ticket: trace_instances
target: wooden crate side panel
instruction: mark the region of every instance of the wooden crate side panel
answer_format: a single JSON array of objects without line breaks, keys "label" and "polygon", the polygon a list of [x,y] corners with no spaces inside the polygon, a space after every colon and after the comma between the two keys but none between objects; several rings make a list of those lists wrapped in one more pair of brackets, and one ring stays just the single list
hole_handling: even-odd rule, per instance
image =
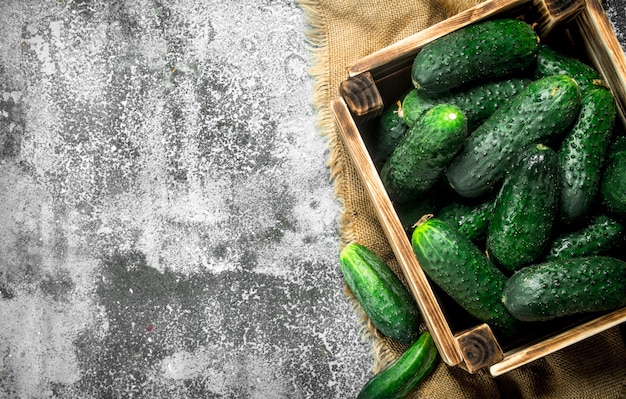
[{"label": "wooden crate side panel", "polygon": [[626,307],[615,311],[574,327],[566,331],[534,344],[517,348],[504,354],[504,359],[490,367],[489,371],[492,376],[496,376],[504,374],[514,369],[581,341],[585,339],[614,327],[626,321]]},{"label": "wooden crate side panel", "polygon": [[550,33],[555,28],[574,19],[586,6],[585,0],[534,0],[534,11],[533,21],[536,25],[536,31],[540,37],[544,37]]}]

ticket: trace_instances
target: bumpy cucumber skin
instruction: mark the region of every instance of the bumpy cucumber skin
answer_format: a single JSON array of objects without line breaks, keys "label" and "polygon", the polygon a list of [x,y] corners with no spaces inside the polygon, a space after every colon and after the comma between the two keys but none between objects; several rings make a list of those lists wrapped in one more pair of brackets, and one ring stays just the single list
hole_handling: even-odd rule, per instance
[{"label": "bumpy cucumber skin", "polygon": [[480,243],[485,239],[488,228],[489,222],[491,220],[493,208],[493,199],[489,198],[482,201],[469,203],[459,200],[454,200],[443,207],[436,214],[437,218],[449,224],[474,243]]},{"label": "bumpy cucumber skin", "polygon": [[526,267],[514,273],[505,286],[502,301],[509,312],[516,318],[523,321],[545,321],[569,315],[612,310],[626,305],[626,262],[606,256],[592,256],[548,261]]},{"label": "bumpy cucumber skin", "polygon": [[625,227],[621,222],[607,215],[600,214],[593,217],[588,224],[577,230],[570,232],[561,234],[553,239],[548,248],[545,259],[548,260],[589,256],[605,255],[624,243],[624,237]]},{"label": "bumpy cucumber skin", "polygon": [[489,224],[487,239],[487,250],[490,258],[507,271],[512,272],[537,260],[549,244],[558,206],[558,155],[549,147],[539,144],[532,145],[523,153],[518,162],[507,176],[495,201],[493,216]]},{"label": "bumpy cucumber skin", "polygon": [[537,57],[536,66],[533,75],[533,79],[537,80],[547,76],[560,75],[567,75],[573,78],[578,84],[582,93],[602,83],[602,76],[592,67],[575,58],[563,54],[546,45],[540,45]]},{"label": "bumpy cucumber skin", "polygon": [[456,106],[442,104],[434,107],[430,110],[407,132],[382,168],[380,176],[391,200],[397,202],[405,202],[416,198],[431,188],[437,181],[447,165],[463,144],[468,134],[466,118]]},{"label": "bumpy cucumber skin", "polygon": [[572,223],[580,220],[588,214],[595,201],[600,184],[602,168],[614,128],[617,111],[617,106],[611,91],[603,87],[589,89],[582,97],[580,113],[573,127],[566,135],[558,152],[561,175],[560,200],[560,220],[566,223]]},{"label": "bumpy cucumber skin", "polygon": [[535,64],[539,47],[539,40],[537,35],[527,23],[510,18],[476,23],[448,34],[424,46],[414,59],[411,74],[414,86],[421,90],[432,93],[441,93],[471,82],[484,79],[505,77],[526,69]]},{"label": "bumpy cucumber skin", "polygon": [[577,116],[580,106],[581,95],[576,82],[567,75],[547,77],[530,83],[525,89],[496,111],[479,127],[470,135],[462,149],[454,158],[446,170],[448,180],[455,191],[464,197],[479,197],[493,191],[503,179],[506,171],[511,167],[512,163],[529,144],[549,141],[559,136],[569,128]]},{"label": "bumpy cucumber skin", "polygon": [[370,379],[364,386],[357,397],[357,399],[400,399],[405,398],[434,370],[438,363],[439,358],[437,350],[433,340],[429,332],[424,332],[399,358]]},{"label": "bumpy cucumber skin", "polygon": [[371,155],[374,162],[381,165],[389,156],[406,133],[408,129],[402,110],[401,102],[399,101],[386,108],[375,126],[375,133],[372,145]]},{"label": "bumpy cucumber skin", "polygon": [[416,340],[419,336],[419,328],[420,314],[416,303],[408,290],[385,262],[366,246],[356,243],[350,243],[340,251],[340,269],[348,286],[372,323],[381,333],[400,342],[408,344]]},{"label": "bumpy cucumber skin", "polygon": [[411,90],[405,97],[402,103],[402,110],[406,124],[410,126],[414,125],[415,121],[435,105],[444,103],[458,106],[467,118],[469,131],[471,132],[486,120],[494,111],[529,84],[532,80],[525,78],[510,78],[501,80],[493,80],[486,82],[481,82],[446,93],[438,95],[430,95],[416,89]]},{"label": "bumpy cucumber skin", "polygon": [[618,136],[610,148],[606,165],[602,175],[602,180],[600,189],[601,193],[602,201],[608,210],[612,213],[622,218],[626,218],[626,136]]},{"label": "bumpy cucumber skin", "polygon": [[422,93],[416,89],[411,89],[402,100],[401,107],[405,122],[411,128],[421,116],[436,104],[438,104],[437,97],[433,97],[426,94]]},{"label": "bumpy cucumber skin", "polygon": [[480,321],[488,323],[496,331],[507,336],[513,335],[518,329],[518,323],[506,310],[501,301],[501,295],[507,278],[485,255],[479,248],[457,230],[441,220],[433,217],[423,222],[416,227],[412,236],[412,247],[418,261],[424,271],[430,279],[471,315]]}]

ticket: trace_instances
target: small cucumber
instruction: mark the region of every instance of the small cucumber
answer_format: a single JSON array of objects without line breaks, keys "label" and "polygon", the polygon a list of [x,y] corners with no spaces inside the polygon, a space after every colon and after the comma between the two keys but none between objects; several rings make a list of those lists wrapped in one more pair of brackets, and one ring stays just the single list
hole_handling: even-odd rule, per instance
[{"label": "small cucumber", "polygon": [[581,92],[585,92],[589,89],[602,84],[602,76],[592,67],[575,58],[569,56],[555,50],[549,46],[541,44],[537,56],[536,67],[533,74],[535,80],[554,75],[567,75],[573,78],[579,85]]},{"label": "small cucumber", "polygon": [[372,323],[381,333],[402,343],[410,344],[419,337],[419,329],[420,313],[413,298],[408,290],[386,263],[371,250],[365,246],[357,243],[350,243],[344,247],[340,253],[340,269],[348,286]]},{"label": "small cucumber", "polygon": [[490,324],[493,329],[507,336],[514,334],[518,330],[517,322],[506,310],[501,301],[502,291],[507,278],[485,255],[479,248],[457,230],[439,219],[433,217],[426,220],[422,220],[415,229],[412,236],[412,247],[418,261],[427,276],[465,310],[479,321]]},{"label": "small cucumber", "polygon": [[558,204],[558,159],[556,153],[550,148],[541,144],[530,146],[520,157],[517,163],[506,178],[495,201],[493,216],[488,227],[487,250],[490,257],[505,270],[512,272],[537,260],[549,244]]},{"label": "small cucumber", "polygon": [[396,360],[370,379],[363,387],[356,399],[401,399],[405,398],[434,370],[438,363],[439,358],[436,346],[429,332],[424,332],[417,341],[416,341]]},{"label": "small cucumber", "polygon": [[372,150],[370,151],[373,161],[378,164],[382,164],[389,156],[406,133],[408,129],[403,113],[400,100],[385,109],[375,125],[375,131],[372,143]]},{"label": "small cucumber", "polygon": [[416,198],[431,188],[439,178],[446,166],[463,144],[468,134],[466,118],[458,107],[441,103],[428,111],[406,134],[392,153],[382,168],[380,176],[391,200],[395,202],[405,202]]},{"label": "small cucumber", "polygon": [[492,216],[493,206],[493,199],[489,198],[481,201],[464,201],[460,199],[454,199],[435,213],[437,218],[449,224],[474,243],[481,243],[485,237]]},{"label": "small cucumber", "polygon": [[509,79],[487,81],[456,89],[448,93],[433,95],[414,89],[407,94],[402,102],[402,111],[405,122],[408,126],[412,126],[418,118],[435,105],[444,103],[458,106],[467,118],[469,132],[473,131],[489,117],[494,111],[529,84],[532,80],[524,78],[507,78]]},{"label": "small cucumber", "polygon": [[418,89],[433,93],[441,93],[471,82],[485,79],[505,77],[529,68],[535,64],[539,47],[539,38],[529,24],[515,19],[499,19],[472,24],[441,37],[423,47],[414,60],[411,73],[413,84]]},{"label": "small cucumber", "polygon": [[610,147],[605,169],[604,169],[600,188],[602,200],[604,204],[610,212],[622,218],[626,218],[626,136],[619,136]]},{"label": "small cucumber", "polygon": [[560,168],[560,204],[559,208],[561,221],[568,223],[579,221],[586,216],[595,202],[601,179],[601,172],[614,127],[617,111],[617,106],[611,91],[603,87],[589,89],[582,97],[580,113],[572,129],[566,134],[558,152]]},{"label": "small cucumber", "polygon": [[479,127],[470,135],[462,149],[454,158],[446,170],[446,175],[452,187],[463,197],[479,197],[495,190],[514,161],[529,144],[549,141],[565,132],[576,118],[580,107],[580,91],[575,81],[567,76],[552,76],[531,82],[525,89],[496,111]]},{"label": "small cucumber", "polygon": [[606,256],[593,256],[554,260],[529,266],[514,273],[505,285],[502,300],[507,310],[516,318],[523,321],[544,321],[575,314],[613,310],[626,305],[626,262]]},{"label": "small cucumber", "polygon": [[588,224],[581,228],[572,232],[562,233],[553,239],[547,251],[545,259],[549,260],[563,258],[569,258],[609,254],[608,253],[624,243],[624,235],[625,229],[622,223],[607,215],[600,214],[593,217]]}]

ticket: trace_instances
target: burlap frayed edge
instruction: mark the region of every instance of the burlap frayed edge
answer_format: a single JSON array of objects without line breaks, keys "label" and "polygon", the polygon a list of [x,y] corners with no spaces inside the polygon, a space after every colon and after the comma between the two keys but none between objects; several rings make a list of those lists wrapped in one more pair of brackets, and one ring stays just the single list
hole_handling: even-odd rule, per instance
[{"label": "burlap frayed edge", "polygon": [[[344,156],[335,127],[333,118],[330,108],[330,69],[331,65],[328,48],[327,25],[323,11],[318,2],[314,0],[296,0],[297,4],[304,12],[308,27],[306,35],[311,54],[308,71],[314,82],[311,102],[316,112],[316,126],[319,134],[327,140],[327,145],[330,152],[327,164],[330,171],[330,178],[334,185],[334,196],[343,208],[342,194],[347,184],[343,177],[345,165],[342,161]],[[340,238],[342,239],[342,246],[350,242],[354,241],[355,237],[350,228],[351,220],[346,213],[342,212],[340,216],[339,225]]]},{"label": "burlap frayed edge", "polygon": [[[343,202],[343,195],[346,191],[347,184],[344,173],[347,159],[342,147],[330,108],[331,94],[330,79],[331,63],[328,47],[327,25],[324,13],[319,3],[314,0],[296,0],[297,6],[303,10],[307,24],[306,38],[309,46],[310,56],[308,71],[313,80],[313,93],[311,101],[316,113],[316,127],[319,134],[327,140],[329,155],[327,163],[330,173],[330,178],[334,188],[334,197],[339,203],[341,211],[338,222],[338,228],[341,247],[356,240],[353,228],[354,222],[348,213],[344,211]],[[370,342],[374,363],[371,371],[375,374],[399,356],[399,344],[381,335],[368,318],[348,286],[344,286],[344,292],[359,321],[359,334],[364,342]]]}]

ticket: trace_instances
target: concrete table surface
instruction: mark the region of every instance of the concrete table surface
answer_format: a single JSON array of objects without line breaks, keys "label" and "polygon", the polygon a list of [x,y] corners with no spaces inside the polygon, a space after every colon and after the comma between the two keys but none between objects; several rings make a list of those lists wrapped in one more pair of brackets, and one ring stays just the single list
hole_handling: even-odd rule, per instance
[{"label": "concrete table surface", "polygon": [[[302,11],[290,0],[244,0],[236,2],[182,0],[175,2],[61,0],[57,1],[4,0],[0,5],[0,398],[353,398],[371,374],[371,347],[360,340],[356,317],[343,294],[338,264],[337,220],[340,212],[326,165],[327,145],[315,128],[311,98],[312,82],[306,71],[309,54]],[[604,3],[623,43],[626,26],[623,0]]]}]

